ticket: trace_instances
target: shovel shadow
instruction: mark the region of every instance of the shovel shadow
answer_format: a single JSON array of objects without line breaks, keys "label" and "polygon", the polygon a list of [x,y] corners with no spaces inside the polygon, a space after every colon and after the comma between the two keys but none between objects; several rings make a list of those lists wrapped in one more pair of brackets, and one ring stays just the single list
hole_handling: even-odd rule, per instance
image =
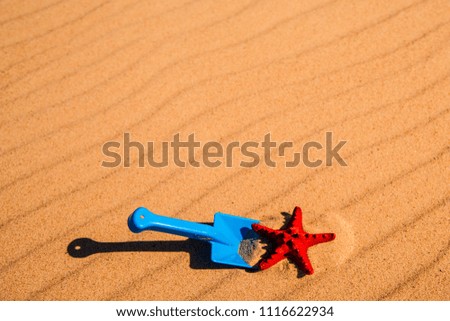
[{"label": "shovel shadow", "polygon": [[[193,269],[234,269],[235,267],[215,263],[211,261],[211,245],[207,242],[191,239],[180,241],[141,241],[119,242],[98,242],[89,238],[79,238],[72,241],[67,248],[67,253],[74,258],[83,258],[100,253],[127,252],[186,252],[190,254],[190,267]],[[148,257],[149,263],[151,263],[151,257]]]}]

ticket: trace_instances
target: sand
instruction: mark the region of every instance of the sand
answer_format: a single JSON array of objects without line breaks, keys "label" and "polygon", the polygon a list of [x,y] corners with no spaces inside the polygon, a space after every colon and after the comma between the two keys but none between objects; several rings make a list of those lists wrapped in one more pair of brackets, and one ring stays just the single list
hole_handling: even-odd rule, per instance
[{"label": "sand", "polygon": [[257,264],[265,258],[263,257],[267,254],[272,253],[273,250],[270,245],[269,241],[261,237],[252,230],[246,234],[240,244],[238,252],[239,254],[244,260],[247,263],[254,269],[258,269]]},{"label": "sand", "polygon": [[[446,0],[424,1],[403,0],[235,1],[80,1],[74,2],[7,0],[0,2],[0,183],[0,300],[449,300],[450,277],[449,272],[449,221],[450,26],[449,21],[450,3]],[[336,232],[336,240],[312,247],[308,253],[316,273],[299,278],[297,268],[286,260],[267,270],[253,273],[214,264],[210,261],[208,244],[158,232],[130,233],[126,217],[138,206],[144,206],[157,213],[192,221],[212,223],[215,211],[254,218],[275,229],[285,222],[284,212],[290,213],[297,204],[303,209],[304,230],[313,233]],[[136,141],[168,141],[178,132],[184,139],[192,132],[203,142],[261,141],[268,131],[277,142],[292,141],[296,147],[311,141],[324,142],[326,132],[333,132],[333,139],[348,141],[340,152],[348,166],[293,167],[260,165],[256,168],[194,167],[137,168],[136,157],[131,167],[102,168],[104,142],[121,140],[126,132]]]}]

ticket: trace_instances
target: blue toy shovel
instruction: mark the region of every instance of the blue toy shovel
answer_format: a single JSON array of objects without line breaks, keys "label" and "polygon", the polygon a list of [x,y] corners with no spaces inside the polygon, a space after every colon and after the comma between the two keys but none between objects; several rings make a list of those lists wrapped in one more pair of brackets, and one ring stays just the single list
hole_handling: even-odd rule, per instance
[{"label": "blue toy shovel", "polygon": [[210,242],[212,246],[211,258],[213,262],[241,267],[248,268],[252,267],[240,256],[239,249],[241,242],[252,228],[251,225],[260,221],[251,219],[225,214],[219,212],[214,215],[214,226],[157,215],[142,207],[140,207],[131,214],[128,220],[128,225],[130,230],[136,234],[145,230],[150,230],[168,233],[183,236],[194,239]]}]

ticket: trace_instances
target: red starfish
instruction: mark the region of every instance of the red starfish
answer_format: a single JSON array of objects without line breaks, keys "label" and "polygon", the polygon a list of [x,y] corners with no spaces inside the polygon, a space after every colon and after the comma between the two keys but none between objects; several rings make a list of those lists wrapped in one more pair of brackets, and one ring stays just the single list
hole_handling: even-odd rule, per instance
[{"label": "red starfish", "polygon": [[295,207],[293,214],[286,227],[278,230],[274,230],[256,223],[252,225],[253,230],[259,234],[259,235],[268,239],[274,243],[275,247],[274,251],[266,258],[262,259],[258,264],[259,269],[262,270],[269,268],[286,257],[290,259],[301,269],[307,274],[313,274],[314,272],[310,261],[307,255],[307,251],[309,247],[320,243],[331,241],[335,239],[335,233],[317,234],[311,234],[304,231],[302,225],[302,212],[300,207]]}]

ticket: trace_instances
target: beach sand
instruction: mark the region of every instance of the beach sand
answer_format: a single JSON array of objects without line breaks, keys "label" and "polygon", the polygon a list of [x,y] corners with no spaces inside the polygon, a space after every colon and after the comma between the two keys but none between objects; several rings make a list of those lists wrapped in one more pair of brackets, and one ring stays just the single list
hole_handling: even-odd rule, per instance
[{"label": "beach sand", "polygon": [[[450,160],[450,78],[450,4],[448,0],[422,1],[403,0],[235,1],[103,1],[0,1],[0,183],[0,300],[449,300]],[[209,244],[159,232],[130,233],[126,218],[140,205],[160,214],[193,221],[212,223],[215,211],[256,219],[277,230],[296,206],[302,207],[304,230],[313,233],[335,232],[336,240],[311,247],[308,253],[316,273],[304,277],[287,259],[267,270],[254,273],[211,263]],[[324,144],[327,131],[333,133],[333,142],[348,141],[338,152],[348,165],[308,167],[303,164],[287,169],[280,157],[274,169],[262,162],[256,168],[239,168],[238,156],[233,166],[179,168],[171,162],[166,168],[138,167],[135,153],[130,167],[105,168],[100,165],[108,159],[101,151],[107,141],[123,142],[125,132],[136,142],[156,141],[155,158],[161,159],[161,141],[170,141],[177,132],[184,139],[193,132],[200,142],[261,142],[268,132],[276,142],[292,142],[296,149],[313,140]],[[324,150],[311,154],[315,159],[324,156]]]}]

